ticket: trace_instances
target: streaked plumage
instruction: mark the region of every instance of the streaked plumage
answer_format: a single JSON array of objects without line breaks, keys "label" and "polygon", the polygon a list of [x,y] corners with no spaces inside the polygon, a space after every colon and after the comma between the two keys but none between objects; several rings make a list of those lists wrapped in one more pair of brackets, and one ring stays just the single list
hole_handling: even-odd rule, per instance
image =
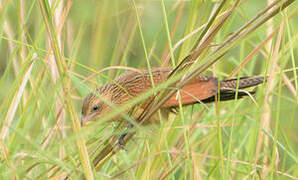
[{"label": "streaked plumage", "polygon": [[[96,119],[112,111],[112,108],[102,101],[103,98],[109,101],[117,107],[123,105],[131,99],[138,96],[152,88],[149,71],[145,70],[138,71],[140,72],[132,71],[123,74],[112,82],[105,85],[95,90],[95,93],[90,93],[84,100],[82,110],[82,126],[88,121]],[[205,103],[213,102],[218,91],[218,84],[220,87],[220,96],[221,100],[230,100],[235,98],[235,91],[237,87],[237,79],[221,80],[219,85],[218,79],[214,77],[203,76],[199,76],[184,86],[180,92],[181,102],[184,105],[198,103],[198,100]],[[263,82],[264,78],[262,77],[244,77],[239,79],[239,89],[255,86]],[[159,84],[167,79],[170,72],[170,69],[163,68],[153,69],[152,74],[155,84]],[[168,109],[178,106],[179,103],[176,96],[172,96],[162,107],[162,113],[166,115],[171,111]],[[245,92],[238,92],[238,98],[248,95]],[[116,117],[112,120],[117,120],[121,117]],[[144,105],[140,107],[139,112],[144,106]],[[100,95],[101,99],[96,95]],[[149,122],[144,124],[147,124],[152,122]]]}]

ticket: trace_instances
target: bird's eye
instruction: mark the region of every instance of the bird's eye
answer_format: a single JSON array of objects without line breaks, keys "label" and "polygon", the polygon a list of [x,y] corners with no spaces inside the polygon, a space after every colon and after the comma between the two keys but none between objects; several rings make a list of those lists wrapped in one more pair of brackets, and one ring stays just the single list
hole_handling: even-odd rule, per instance
[{"label": "bird's eye", "polygon": [[99,109],[99,105],[95,104],[97,105],[95,105],[92,107],[92,111],[97,111]]}]

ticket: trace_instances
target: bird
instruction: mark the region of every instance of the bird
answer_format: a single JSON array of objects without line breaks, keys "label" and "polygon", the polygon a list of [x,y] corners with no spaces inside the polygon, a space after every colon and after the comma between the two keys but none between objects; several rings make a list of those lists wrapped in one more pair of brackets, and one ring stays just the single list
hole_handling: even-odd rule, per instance
[{"label": "bird", "polygon": [[[90,122],[100,118],[110,113],[115,109],[146,92],[152,88],[152,80],[156,86],[157,85],[167,80],[171,74],[172,70],[168,68],[153,68],[150,72],[146,69],[135,71],[129,71],[124,73],[114,80],[94,90],[95,91],[88,94],[83,101],[81,120],[81,125],[83,126]],[[237,78],[222,80],[218,80],[218,78],[210,76],[198,76],[193,79],[180,90],[180,101],[183,106],[199,103],[211,103],[216,101],[218,96],[220,101],[234,100],[236,95],[238,99],[251,94],[255,93],[255,91],[240,91],[243,89],[256,86],[264,82],[264,76],[248,77],[243,77],[239,78],[239,83]],[[173,108],[177,108],[179,105],[179,101],[176,94],[171,97],[161,106],[160,111],[163,117],[167,118],[170,113],[173,112]],[[152,100],[153,94],[151,98],[145,99],[143,103],[137,109],[134,118],[136,118],[147,106]],[[150,119],[145,122],[142,122],[142,125],[148,125],[160,122],[158,114],[156,112]],[[112,118],[110,121],[119,121],[123,118],[119,115]],[[126,112],[127,113],[132,109],[127,109]]]}]

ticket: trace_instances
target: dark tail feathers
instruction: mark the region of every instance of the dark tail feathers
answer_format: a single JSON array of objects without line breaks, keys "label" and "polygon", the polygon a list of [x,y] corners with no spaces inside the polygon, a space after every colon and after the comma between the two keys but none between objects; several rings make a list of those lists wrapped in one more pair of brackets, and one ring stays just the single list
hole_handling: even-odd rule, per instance
[{"label": "dark tail feathers", "polygon": [[[235,99],[236,95],[237,83],[237,79],[227,79],[229,80],[225,80],[221,81],[220,88],[220,93],[219,98],[220,96],[220,101],[224,101],[231,100]],[[240,89],[237,94],[237,98],[239,99],[245,96],[248,96],[248,92],[249,94],[253,94],[255,93],[254,89],[253,91],[245,92],[241,91],[241,89],[252,87],[257,85],[263,83],[264,79],[264,77],[260,77],[242,77],[239,79],[238,88],[239,89]],[[202,100],[203,103],[207,103],[214,102],[215,100],[215,96],[212,96],[212,97]]]},{"label": "dark tail feathers", "polygon": [[[258,77],[241,77],[239,80],[239,84],[238,88],[241,89],[242,89],[255,86],[259,84],[263,83],[264,79],[264,77],[260,76]],[[236,91],[237,85],[237,79],[227,79],[229,80],[225,80],[221,81],[220,89],[235,89]]]}]

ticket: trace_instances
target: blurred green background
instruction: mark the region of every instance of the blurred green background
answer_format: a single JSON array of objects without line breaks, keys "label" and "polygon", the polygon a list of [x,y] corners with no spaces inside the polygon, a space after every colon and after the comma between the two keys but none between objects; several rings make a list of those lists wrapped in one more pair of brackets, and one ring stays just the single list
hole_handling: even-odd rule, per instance
[{"label": "blurred green background", "polygon": [[[133,1],[129,0],[51,1],[51,13],[47,16],[43,15],[40,4],[45,0],[1,0],[0,7],[0,124],[2,133],[6,123],[10,129],[3,140],[1,136],[2,149],[0,168],[1,176],[20,179],[53,177],[63,172],[69,172],[75,180],[83,170],[76,166],[80,162],[76,145],[77,136],[74,135],[73,126],[62,92],[63,83],[69,90],[69,99],[74,110],[76,117],[80,117],[83,98],[91,91],[109,81],[106,76],[112,79],[126,70],[121,69],[101,71],[104,67],[127,66],[137,68],[148,68],[142,38],[152,67],[159,67],[164,63],[165,57],[169,54],[167,32],[162,4],[164,5],[173,46],[185,36],[207,22],[219,1],[205,1],[145,0],[135,1],[141,27],[139,27]],[[216,107],[212,104],[199,120],[195,119],[204,108],[199,105],[183,108],[185,123],[178,117],[172,117],[169,123],[163,124],[156,134],[157,138],[149,138],[147,133],[152,133],[150,128],[144,128],[146,133],[140,131],[135,140],[128,145],[129,152],[122,151],[106,163],[99,173],[94,171],[96,178],[109,178],[127,167],[134,166],[117,177],[121,179],[146,179],[147,176],[154,179],[163,177],[171,179],[220,179],[257,179],[261,176],[266,179],[297,179],[298,127],[297,69],[298,5],[296,1],[291,6],[271,19],[272,23],[266,23],[248,36],[237,41],[225,56],[212,67],[205,71],[204,75],[215,75],[222,79],[226,78],[268,35],[268,28],[277,29],[284,20],[282,36],[277,62],[280,68],[275,76],[274,87],[270,92],[270,132],[264,132],[259,122],[264,111],[263,106],[266,85],[261,86],[255,98],[259,106],[255,106],[249,98],[236,102],[222,103],[220,120],[228,126],[222,128],[222,138],[218,144]],[[242,1],[222,27],[211,44],[216,47],[268,5],[267,1],[250,0]],[[241,70],[239,76],[267,75],[271,65],[274,48],[279,33],[276,32],[268,46],[261,48]],[[50,17],[53,21],[61,54],[68,70],[62,74],[57,73],[54,57],[50,47],[50,37],[45,22],[45,17]],[[189,53],[201,31],[200,31],[180,45],[174,52],[176,64]],[[99,125],[95,132],[85,139],[97,138],[103,140],[111,129],[110,125]],[[263,133],[262,151],[256,161],[262,168],[254,172],[255,155],[259,133]],[[202,127],[190,133],[188,128],[178,128],[193,124],[194,120]],[[186,145],[179,147],[174,139],[183,136],[184,132]],[[201,154],[194,158],[187,155],[178,154],[180,150]],[[20,91],[22,83],[26,82],[26,74],[31,66],[32,70],[24,89]],[[235,161],[224,161],[224,166],[221,170],[220,157],[230,158]],[[231,8],[236,1],[231,0],[227,2],[223,9]],[[63,167],[54,173],[49,171],[52,166]],[[272,155],[274,146],[278,151],[278,156]],[[177,150],[177,154],[165,153],[161,152]],[[273,140],[270,135],[276,133],[277,140]],[[274,157],[279,161],[275,164],[271,161]],[[139,164],[138,162],[147,158],[151,159]],[[63,128],[56,125],[64,121]],[[62,159],[73,155],[71,160]],[[15,102],[20,92],[20,101]],[[26,170],[37,163],[32,170]],[[101,74],[88,77],[97,72]],[[287,77],[289,82],[285,81],[283,75]],[[214,128],[206,127],[214,124]],[[167,131],[167,126],[173,129]],[[187,159],[180,164],[181,159]],[[237,164],[237,159],[243,163]],[[223,145],[222,155],[220,149]]]}]

